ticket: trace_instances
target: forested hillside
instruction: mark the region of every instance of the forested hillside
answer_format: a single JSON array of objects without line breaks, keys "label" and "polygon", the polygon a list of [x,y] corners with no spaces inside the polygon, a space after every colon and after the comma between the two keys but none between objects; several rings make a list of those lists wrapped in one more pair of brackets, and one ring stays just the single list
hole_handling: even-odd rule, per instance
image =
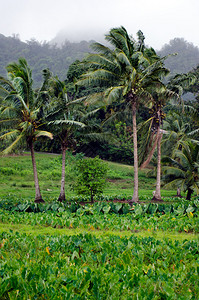
[{"label": "forested hillside", "polygon": [[[58,76],[60,80],[64,80],[69,66],[77,59],[81,60],[85,54],[91,51],[90,46],[91,42],[83,41],[76,43],[72,43],[68,41],[65,41],[61,48],[46,42],[41,43],[33,39],[24,43],[16,36],[10,37],[6,37],[0,33],[0,74],[4,76],[6,75],[5,66],[12,61],[17,61],[19,57],[25,57],[33,71],[33,78],[36,86],[40,86],[42,78],[42,69],[49,68],[53,73],[53,74]],[[166,60],[166,66],[170,69],[172,74],[188,72],[199,65],[199,48],[181,38],[176,38],[163,46],[161,50],[157,52],[160,56],[163,56],[174,53],[178,53],[176,57],[171,57]]]},{"label": "forested hillside", "polygon": [[67,40],[63,45],[61,49],[55,45],[51,45],[46,42],[40,43],[34,39],[26,42],[27,43],[22,42],[17,36],[11,37],[6,37],[0,33],[0,74],[4,76],[6,75],[5,67],[9,63],[13,61],[17,61],[19,57],[23,57],[27,60],[33,71],[33,76],[34,82],[36,86],[40,86],[42,78],[42,69],[48,68],[53,71],[54,75],[56,75],[62,80],[66,79],[66,75],[69,65],[77,59],[82,59],[86,53],[90,51],[89,47],[91,42],[83,41],[76,43],[71,43]]},{"label": "forested hillside", "polygon": [[186,73],[193,69],[194,68],[199,65],[199,48],[195,46],[191,43],[189,43],[182,38],[176,38],[172,40],[171,39],[169,43],[164,45],[161,50],[156,52],[161,56],[165,56],[174,53],[178,54],[176,56],[172,56],[167,59],[165,63],[166,67],[170,69],[172,74],[181,73]]}]

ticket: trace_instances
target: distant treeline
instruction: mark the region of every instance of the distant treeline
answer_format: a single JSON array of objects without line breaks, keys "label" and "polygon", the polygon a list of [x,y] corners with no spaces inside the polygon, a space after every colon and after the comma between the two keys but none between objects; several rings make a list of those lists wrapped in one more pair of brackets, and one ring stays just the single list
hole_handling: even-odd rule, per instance
[{"label": "distant treeline", "polygon": [[66,78],[66,74],[69,67],[74,61],[78,59],[80,60],[84,57],[86,53],[91,52],[90,46],[91,42],[83,41],[76,43],[71,43],[67,41],[63,44],[61,48],[50,44],[46,42],[41,43],[33,39],[29,41],[25,42],[20,41],[19,37],[6,37],[0,34],[0,75],[6,76],[6,72],[5,68],[10,62],[17,61],[20,57],[24,57],[28,62],[33,71],[33,79],[36,86],[39,87],[42,81],[42,70],[48,68],[53,71],[54,75],[58,76],[60,80],[64,80]]},{"label": "distant treeline", "polygon": [[[56,75],[58,76],[60,80],[65,80],[69,66],[76,60],[81,60],[87,53],[92,51],[90,47],[91,43],[92,42],[82,41],[78,43],[73,43],[66,41],[61,47],[45,42],[40,43],[34,39],[23,43],[17,36],[10,37],[6,37],[0,33],[0,75],[6,76],[5,66],[10,62],[17,61],[21,57],[25,57],[33,71],[33,77],[35,86],[40,86],[42,79],[42,70],[48,68]],[[161,50],[156,52],[161,56],[163,56],[174,53],[178,53],[177,57],[169,57],[166,61],[166,66],[170,69],[172,74],[179,73],[186,73],[199,65],[199,48],[181,38],[176,38],[163,46]]]}]

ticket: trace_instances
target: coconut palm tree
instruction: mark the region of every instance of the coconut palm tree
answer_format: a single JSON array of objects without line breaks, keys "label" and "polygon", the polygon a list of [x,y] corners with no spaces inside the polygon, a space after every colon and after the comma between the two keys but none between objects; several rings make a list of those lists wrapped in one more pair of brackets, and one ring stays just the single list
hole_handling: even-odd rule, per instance
[{"label": "coconut palm tree", "polygon": [[101,101],[105,105],[113,104],[121,102],[132,111],[133,133],[134,155],[134,191],[132,201],[137,203],[138,199],[138,164],[137,141],[137,134],[136,113],[139,104],[148,101],[151,97],[147,89],[155,82],[159,81],[160,75],[166,74],[169,72],[163,66],[162,61],[165,60],[158,57],[153,49],[149,49],[144,46],[144,37],[141,31],[138,32],[138,43],[130,37],[124,27],[112,28],[105,37],[106,40],[112,44],[110,48],[99,43],[94,43],[93,48],[97,53],[89,55],[84,62],[86,64],[90,66],[90,71],[89,71],[82,75],[82,79],[77,82],[78,86],[98,85],[104,88],[103,92],[95,94],[91,94],[87,99],[88,102],[96,100]]},{"label": "coconut palm tree", "polygon": [[62,153],[62,164],[61,187],[60,194],[58,200],[61,202],[65,200],[65,171],[66,155],[66,151],[69,150],[74,149],[76,145],[76,134],[79,129],[84,127],[86,125],[80,121],[82,114],[81,101],[72,100],[68,97],[66,89],[65,83],[61,81],[56,77],[51,74],[48,78],[46,83],[48,91],[48,95],[50,95],[49,101],[48,101],[46,106],[45,117],[47,122],[49,126],[53,126],[52,130],[54,135],[58,137],[60,142]]},{"label": "coconut palm tree", "polygon": [[174,186],[178,188],[179,187],[185,192],[187,192],[186,200],[190,200],[194,191],[198,196],[199,192],[199,144],[194,143],[189,141],[181,141],[180,146],[181,144],[181,150],[179,149],[175,150],[174,153],[173,158],[168,156],[163,158],[162,161],[165,166],[163,167],[164,175],[164,180],[167,184],[165,186],[169,187]]},{"label": "coconut palm tree", "polygon": [[2,128],[0,139],[7,141],[11,144],[1,153],[4,154],[9,154],[17,144],[25,140],[28,147],[31,153],[35,186],[35,202],[44,202],[41,195],[38,178],[34,150],[34,142],[41,136],[45,136],[52,139],[52,133],[39,129],[40,125],[40,120],[38,116],[40,109],[38,105],[38,100],[40,92],[36,93],[33,88],[32,72],[25,59],[20,58],[17,64],[15,61],[7,66],[8,79],[0,77],[0,93],[1,101],[0,112]]},{"label": "coconut palm tree", "polygon": [[152,97],[149,105],[150,109],[149,111],[151,116],[144,124],[149,123],[148,134],[145,143],[148,147],[151,143],[151,149],[147,154],[147,147],[146,148],[145,155],[148,158],[142,163],[140,168],[146,168],[148,164],[149,164],[157,147],[157,172],[156,185],[156,189],[153,196],[153,200],[161,200],[161,193],[160,189],[161,185],[161,141],[163,135],[166,131],[161,128],[163,124],[163,120],[165,119],[165,114],[163,109],[166,104],[166,102],[177,96],[175,93],[167,89],[166,85],[162,83],[158,83],[153,89],[151,93]]},{"label": "coconut palm tree", "polygon": [[[155,134],[155,140],[152,148],[148,155],[148,157],[144,163],[142,163],[141,168],[146,167],[149,163],[152,157],[157,145],[157,173],[156,188],[155,192],[153,196],[153,200],[161,200],[161,193],[160,189],[161,185],[161,142],[163,134],[168,135],[169,133],[166,127],[164,125],[164,129],[161,129],[161,125],[163,125],[163,121],[165,118],[165,114],[163,111],[163,109],[167,103],[171,102],[175,103],[179,103],[182,99],[183,89],[188,86],[195,82],[195,77],[191,75],[187,74],[181,74],[173,77],[166,85],[160,82],[156,83],[152,87],[151,93],[152,97],[150,103],[149,103],[151,107],[150,111],[151,117],[148,121],[150,121],[149,129],[151,134],[149,134],[151,142]],[[174,124],[177,123],[179,126],[178,120],[173,120]],[[147,138],[145,143],[149,142]],[[176,142],[177,141],[173,141],[175,146]]]},{"label": "coconut palm tree", "polygon": [[169,152],[171,156],[174,150],[181,148],[181,142],[184,141],[189,140],[196,143],[197,141],[195,137],[199,131],[198,127],[197,129],[192,130],[192,124],[190,123],[190,119],[186,119],[186,115],[183,115],[182,110],[177,111],[173,110],[174,111],[171,110],[168,114],[166,119],[164,123],[164,129],[166,133],[164,136],[163,142],[168,154]]}]

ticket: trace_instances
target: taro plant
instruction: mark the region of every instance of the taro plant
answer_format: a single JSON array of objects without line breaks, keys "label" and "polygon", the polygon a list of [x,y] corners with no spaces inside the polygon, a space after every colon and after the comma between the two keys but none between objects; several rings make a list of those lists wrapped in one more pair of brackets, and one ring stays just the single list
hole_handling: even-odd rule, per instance
[{"label": "taro plant", "polygon": [[101,194],[106,183],[107,169],[108,171],[107,165],[98,157],[93,158],[82,159],[76,162],[76,174],[77,174],[75,182],[73,185],[73,189],[77,192],[78,195],[85,195],[90,196],[90,199],[93,204],[94,200],[94,196]]}]

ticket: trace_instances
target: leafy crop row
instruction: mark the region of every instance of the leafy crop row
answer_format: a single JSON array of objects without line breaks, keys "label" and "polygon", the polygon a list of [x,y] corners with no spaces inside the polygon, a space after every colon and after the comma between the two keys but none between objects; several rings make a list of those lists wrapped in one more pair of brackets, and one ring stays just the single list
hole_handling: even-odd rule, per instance
[{"label": "leafy crop row", "polygon": [[129,230],[133,232],[144,230],[152,232],[156,232],[157,230],[173,232],[173,231],[184,232],[190,232],[199,233],[198,212],[189,212],[183,215],[167,214],[156,213],[152,215],[145,214],[137,215],[135,213],[121,214],[123,215],[106,213],[99,213],[90,206],[90,207],[79,208],[76,212],[72,213],[70,211],[56,212],[51,211],[34,213],[18,212],[11,212],[3,210],[0,210],[0,222],[4,224],[24,224],[33,226],[37,225],[48,226],[55,228],[74,228],[89,230],[115,230],[120,231]]},{"label": "leafy crop row", "polygon": [[198,280],[199,276],[198,257],[198,242],[194,241],[173,242],[169,240],[158,241],[153,238],[121,238],[117,236],[110,236],[98,238],[90,234],[83,234],[76,236],[39,236],[35,237],[23,234],[15,233],[3,233],[0,237],[2,241],[0,249],[0,299],[11,299],[197,299],[199,292]]},{"label": "leafy crop row", "polygon": [[181,203],[166,204],[156,203],[138,204],[140,203],[133,204],[132,208],[128,203],[119,203],[107,202],[103,201],[94,203],[94,205],[88,205],[82,206],[77,202],[70,202],[72,203],[64,202],[54,202],[43,204],[39,204],[33,203],[29,201],[23,201],[15,202],[7,200],[0,200],[0,208],[7,210],[13,211],[26,212],[33,212],[37,213],[39,212],[56,211],[60,212],[69,211],[73,213],[78,212],[82,214],[87,214],[89,209],[89,213],[94,212],[103,213],[107,213],[124,214],[131,213],[137,216],[145,214],[153,215],[154,213],[158,213],[165,214],[172,213],[176,215],[182,215],[186,213],[193,213],[199,211],[199,200],[191,201],[181,201]]}]

